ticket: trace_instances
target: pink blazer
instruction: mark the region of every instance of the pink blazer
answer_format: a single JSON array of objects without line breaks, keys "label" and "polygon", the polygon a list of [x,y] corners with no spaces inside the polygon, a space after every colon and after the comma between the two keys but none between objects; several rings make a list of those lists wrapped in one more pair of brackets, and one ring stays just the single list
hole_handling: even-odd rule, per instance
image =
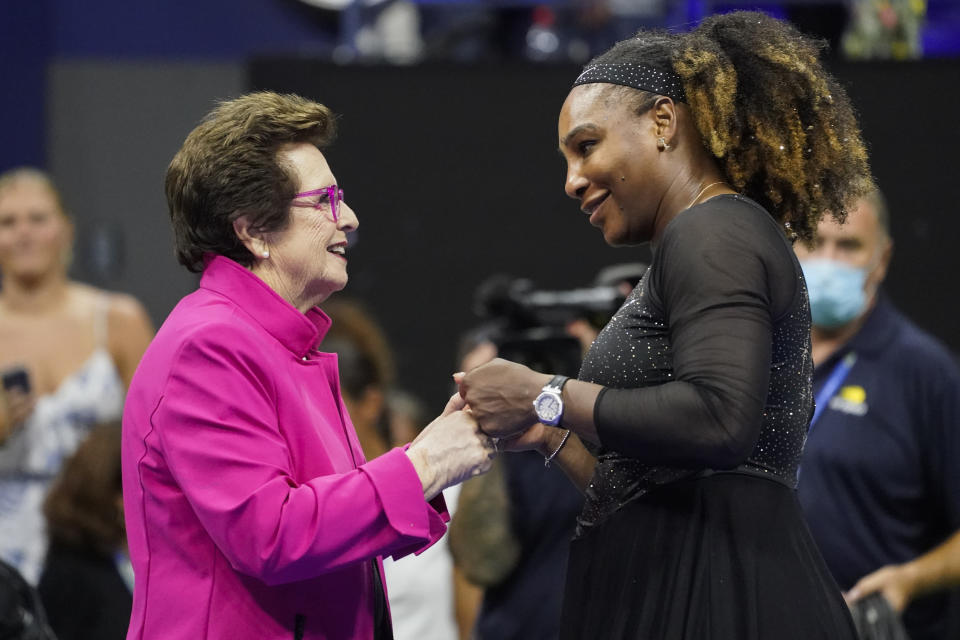
[{"label": "pink blazer", "polygon": [[135,577],[134,601],[128,639],[196,640],[205,639],[366,639],[373,638],[374,576],[372,563],[387,555],[397,557],[425,549],[443,534],[448,517],[441,498],[432,505],[424,501],[421,484],[403,449],[396,449],[367,463],[340,395],[336,356],[316,350],[331,322],[318,308],[302,315],[248,270],[226,258],[214,257],[207,265],[198,290],[181,301],[166,320],[142,360],[128,392],[123,421],[123,477],[126,524]]}]

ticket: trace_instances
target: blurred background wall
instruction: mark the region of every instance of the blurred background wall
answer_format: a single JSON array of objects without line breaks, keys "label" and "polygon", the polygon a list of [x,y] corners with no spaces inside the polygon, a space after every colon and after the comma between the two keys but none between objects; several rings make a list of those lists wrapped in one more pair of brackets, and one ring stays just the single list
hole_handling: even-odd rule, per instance
[{"label": "blurred background wall", "polygon": [[[75,3],[65,0],[3,1],[0,16],[0,69],[7,96],[0,104],[0,170],[24,163],[51,169],[78,224],[76,277],[138,296],[159,324],[178,299],[195,286],[195,279],[174,262],[162,185],[165,167],[187,133],[216,101],[256,88],[292,91],[323,101],[341,115],[341,135],[327,155],[361,222],[358,242],[350,254],[351,294],[362,299],[382,321],[397,352],[402,385],[435,402],[446,393],[457,335],[477,321],[471,306],[475,287],[494,272],[529,277],[543,288],[585,287],[602,266],[646,258],[646,248],[611,250],[562,191],[564,166],[556,151],[556,114],[582,59],[643,24],[687,26],[709,12],[732,7],[707,1],[623,0],[558,3],[368,3],[331,0],[165,1]],[[953,239],[960,230],[953,204],[954,150],[960,146],[960,43],[960,16],[953,0],[889,2],[864,18],[856,18],[856,4],[816,2],[758,4],[833,42],[831,65],[847,87],[860,112],[878,181],[890,200],[897,248],[887,288],[898,304],[956,350],[960,343],[953,319],[958,311],[953,275],[959,264]]]}]

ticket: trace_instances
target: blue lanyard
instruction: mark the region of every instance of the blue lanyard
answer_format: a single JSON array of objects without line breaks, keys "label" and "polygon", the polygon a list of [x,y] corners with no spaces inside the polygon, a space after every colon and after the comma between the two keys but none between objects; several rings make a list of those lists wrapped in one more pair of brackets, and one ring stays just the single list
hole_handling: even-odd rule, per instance
[{"label": "blue lanyard", "polygon": [[815,409],[808,428],[808,434],[812,429],[832,397],[837,391],[851,370],[857,358],[856,353],[851,351],[838,361],[824,385],[815,397]]}]

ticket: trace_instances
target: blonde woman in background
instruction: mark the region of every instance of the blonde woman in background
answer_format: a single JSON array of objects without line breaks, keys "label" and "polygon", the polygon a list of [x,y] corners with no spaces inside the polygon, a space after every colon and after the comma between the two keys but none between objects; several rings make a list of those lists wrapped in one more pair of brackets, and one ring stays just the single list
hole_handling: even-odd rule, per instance
[{"label": "blonde woman in background", "polygon": [[0,398],[0,557],[19,569],[27,580],[36,584],[47,547],[41,505],[50,482],[94,424],[120,418],[126,388],[154,330],[142,305],[130,296],[111,293],[70,280],[67,273],[75,228],[50,177],[36,169],[18,168],[0,175],[0,360],[4,386]]}]

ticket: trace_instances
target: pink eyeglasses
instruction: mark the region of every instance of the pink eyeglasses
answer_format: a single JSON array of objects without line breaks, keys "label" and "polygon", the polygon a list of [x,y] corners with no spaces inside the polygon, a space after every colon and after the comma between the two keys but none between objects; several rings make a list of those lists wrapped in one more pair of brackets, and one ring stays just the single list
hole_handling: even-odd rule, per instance
[{"label": "pink eyeglasses", "polygon": [[[339,219],[339,204],[344,200],[344,191],[336,183],[329,186],[313,190],[295,194],[294,199],[290,204],[293,206],[314,208],[316,210],[320,210],[325,202],[329,201],[333,222],[337,223]],[[322,196],[315,202],[297,202],[298,199],[310,197],[318,195]]]}]

